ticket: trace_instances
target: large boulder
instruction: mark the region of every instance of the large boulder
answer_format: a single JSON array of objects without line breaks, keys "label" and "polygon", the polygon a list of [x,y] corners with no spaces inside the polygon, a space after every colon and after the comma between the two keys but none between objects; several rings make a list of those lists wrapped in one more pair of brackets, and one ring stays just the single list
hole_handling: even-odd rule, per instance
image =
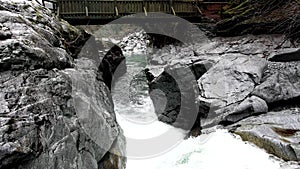
[{"label": "large boulder", "polygon": [[297,98],[300,96],[300,66],[298,62],[293,62],[295,63],[270,63],[268,74],[264,79],[265,79],[261,84],[256,87],[252,93],[252,94],[262,98],[263,99],[269,104],[274,103],[281,101],[286,101]]},{"label": "large boulder", "polygon": [[259,114],[268,112],[268,107],[266,102],[260,98],[255,96],[252,96],[247,98],[241,102],[238,102],[225,107],[223,107],[214,111],[209,112],[205,117],[201,119],[201,126],[204,128],[212,127],[218,125],[218,124],[227,125],[235,123],[245,118]]},{"label": "large boulder", "polygon": [[[76,58],[88,58],[95,61],[95,66],[98,67],[99,71],[98,78],[101,80],[111,89],[112,86],[115,79],[126,73],[126,61],[121,48],[118,46],[112,43],[104,43],[101,41],[96,40],[95,36],[91,36],[84,44],[81,49]],[[105,53],[103,53],[99,51],[108,51]]]},{"label": "large boulder", "polygon": [[[110,168],[114,169],[125,168],[125,139],[122,131],[116,121],[109,89],[105,83],[106,79],[101,77],[100,64],[87,54],[76,59],[90,36],[83,31],[53,17],[51,11],[40,6],[36,6],[30,3],[15,3],[6,1],[1,3],[0,34],[0,119],[0,168],[49,169],[67,168],[74,169],[87,169]],[[108,68],[112,71],[116,66],[114,60],[112,61]],[[95,58],[99,57],[96,52]]]},{"label": "large boulder", "polygon": [[197,81],[200,89],[200,95],[198,99],[200,103],[200,107],[199,112],[203,118],[216,118],[216,116],[223,115],[223,113],[217,113],[216,110],[220,109],[233,104],[236,104],[242,101],[253,91],[255,86],[260,83],[263,72],[267,65],[267,63],[264,59],[254,56],[240,56],[232,56],[224,57]]},{"label": "large boulder", "polygon": [[241,136],[244,141],[249,141],[266,150],[270,153],[277,155],[277,156],[286,160],[299,161],[300,159],[300,148],[299,144],[300,140],[299,136],[300,132],[300,122],[299,124],[300,117],[300,113],[298,108],[293,109],[285,110],[277,112],[269,112],[265,114],[258,116],[251,117],[241,121],[229,127],[235,133]]},{"label": "large boulder", "polygon": [[[117,137],[122,137],[122,132],[116,123],[113,111],[113,105],[110,98],[108,89],[104,83],[100,81],[96,81],[96,74],[91,71],[76,69],[67,69],[63,71],[53,70],[38,69],[31,71],[26,71],[22,73],[6,72],[1,73],[5,78],[1,84],[1,105],[5,105],[1,113],[1,159],[1,168],[26,168],[30,169],[47,168],[93,168],[97,169],[102,157],[107,154],[110,150],[116,149],[118,145],[113,144]],[[74,79],[75,75],[82,88],[76,89],[71,85],[77,82]],[[91,95],[86,94],[86,88],[95,89]],[[120,161],[113,161],[124,165],[124,161],[120,155]],[[84,106],[90,106],[94,109],[89,109]],[[124,155],[121,148],[119,154]],[[95,99],[97,102],[90,102]],[[94,134],[89,133],[93,130]],[[91,81],[95,81],[92,85]]]},{"label": "large boulder", "polygon": [[196,79],[202,76],[213,64],[213,62],[205,60],[199,60],[194,62],[186,63],[178,62],[170,66],[165,67],[164,71],[156,78],[149,83],[150,96],[153,102],[158,119],[169,124],[185,129],[191,129],[196,120],[198,112],[198,106],[196,102],[196,99],[198,95],[198,88],[196,83]]}]

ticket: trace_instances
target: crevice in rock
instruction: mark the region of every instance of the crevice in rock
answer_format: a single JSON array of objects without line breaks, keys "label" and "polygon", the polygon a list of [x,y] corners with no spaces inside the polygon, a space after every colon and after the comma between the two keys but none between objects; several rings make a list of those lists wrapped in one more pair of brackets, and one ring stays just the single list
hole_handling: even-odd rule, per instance
[{"label": "crevice in rock", "polygon": [[287,62],[300,61],[300,56],[299,58],[300,52],[300,50],[298,49],[296,50],[291,52],[276,54],[272,57],[269,59],[268,60],[272,62]]},{"label": "crevice in rock", "polygon": [[151,41],[150,45],[153,47],[157,48],[161,48],[165,46],[172,45],[174,45],[179,46],[183,44],[183,43],[178,40],[168,36],[159,34],[151,33],[146,33],[148,34],[150,38],[150,43]]},{"label": "crevice in rock", "polygon": [[290,129],[284,129],[276,127],[272,127],[273,131],[274,131],[278,134],[284,137],[289,137],[293,136],[298,132],[300,131],[300,130]]},{"label": "crevice in rock", "polygon": [[112,83],[115,82],[117,78],[121,77],[127,70],[126,64],[126,60],[120,47],[116,45],[114,45],[106,54],[103,58],[99,66],[100,78],[108,87],[109,87],[110,91],[114,84]]},{"label": "crevice in rock", "polygon": [[271,103],[268,103],[269,111],[279,111],[292,108],[299,107],[300,107],[300,96],[290,99],[286,100],[282,100]]}]

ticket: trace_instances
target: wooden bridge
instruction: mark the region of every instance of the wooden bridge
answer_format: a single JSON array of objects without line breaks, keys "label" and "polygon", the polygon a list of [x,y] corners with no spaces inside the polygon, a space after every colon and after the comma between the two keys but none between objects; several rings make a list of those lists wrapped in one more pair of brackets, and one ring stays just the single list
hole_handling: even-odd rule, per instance
[{"label": "wooden bridge", "polygon": [[60,17],[68,21],[73,24],[102,23],[106,23],[121,17],[137,13],[142,13],[146,17],[151,13],[156,12],[160,12],[169,14],[183,18],[195,22],[199,19],[204,15],[217,18],[222,15],[222,7],[228,3],[228,0],[226,1],[218,0],[218,2],[207,1],[197,0],[42,0],[43,5],[49,7],[49,2],[52,6],[52,10]]}]

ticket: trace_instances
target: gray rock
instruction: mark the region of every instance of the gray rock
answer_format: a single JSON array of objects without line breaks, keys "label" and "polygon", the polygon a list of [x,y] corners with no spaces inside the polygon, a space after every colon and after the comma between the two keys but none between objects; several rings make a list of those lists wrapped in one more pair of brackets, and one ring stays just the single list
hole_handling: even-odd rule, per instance
[{"label": "gray rock", "polygon": [[[18,168],[54,168],[96,168],[104,155],[110,154],[110,150],[117,149],[116,145],[113,144],[118,137],[122,137],[122,133],[115,121],[115,116],[113,110],[113,105],[110,98],[108,89],[104,83],[100,81],[95,81],[97,75],[90,70],[68,69],[63,71],[39,69],[37,70],[24,72],[18,75],[13,75],[13,73],[3,72],[8,78],[1,81],[1,88],[0,92],[4,99],[2,99],[1,105],[6,105],[6,110],[1,115],[0,143],[2,147],[0,151],[1,157],[1,168],[13,167]],[[74,80],[70,80],[73,72],[76,76],[82,85],[80,90],[73,91]],[[116,165],[125,166],[125,162],[122,156],[111,159],[111,163],[121,163]],[[92,91],[91,96],[87,96],[86,89],[98,89]],[[118,150],[120,155],[124,155],[124,150]],[[90,110],[86,105],[91,105],[94,109]],[[96,102],[90,101],[95,97]],[[81,115],[86,113],[86,117]],[[94,80],[95,84],[90,82]],[[125,144],[124,140],[121,144]]]},{"label": "gray rock", "polygon": [[299,97],[300,95],[300,65],[296,63],[295,67],[288,64],[287,64],[277,70],[274,70],[272,74],[268,77],[266,78],[264,82],[257,86],[252,93],[252,94],[260,97],[266,101],[268,103],[273,103],[278,101],[287,100]]},{"label": "gray rock", "polygon": [[198,106],[196,102],[196,98],[198,95],[198,90],[196,82],[196,79],[203,75],[212,65],[213,63],[209,61],[200,61],[202,60],[186,64],[181,62],[177,62],[176,64],[166,67],[162,73],[155,79],[149,84],[150,90],[150,96],[153,102],[158,118],[162,121],[184,129],[190,129],[193,125],[197,119],[198,110]]},{"label": "gray rock", "polygon": [[62,69],[63,67],[72,67],[72,59],[70,55],[76,55],[75,48],[81,50],[80,46],[72,44],[71,41],[75,41],[73,43],[84,44],[87,34],[71,26],[64,22],[60,22],[52,17],[51,12],[43,8],[37,7],[28,4],[14,3],[2,3],[9,11],[2,10],[0,13],[1,17],[0,22],[2,26],[1,30],[6,31],[2,35],[6,37],[0,42],[0,49],[1,53],[0,58],[0,71],[11,70],[19,70],[43,68],[47,69],[56,68]]},{"label": "gray rock", "polygon": [[201,119],[201,124],[202,128],[206,128],[215,126],[219,124],[227,125],[230,124],[235,123],[245,118],[261,113],[265,113],[268,111],[268,107],[266,102],[260,98],[259,98],[255,96],[250,96],[252,97],[247,98],[241,102],[236,103],[210,112],[208,114],[206,117]]},{"label": "gray rock", "polygon": [[[90,35],[68,24],[53,17],[50,11],[40,6],[34,6],[30,3],[17,3],[5,1],[1,3],[0,22],[0,121],[0,168],[31,169],[38,169],[42,168],[49,169],[72,169],[125,168],[126,161],[125,154],[125,139],[122,131],[116,121],[112,101],[108,87],[104,84],[105,78],[100,78],[99,66],[89,59],[74,60],[78,55]],[[116,62],[111,62],[108,68],[112,70]]]},{"label": "gray rock", "polygon": [[115,45],[111,47],[111,48],[105,55],[102,59],[100,65],[99,64],[99,69],[101,76],[101,78],[109,88],[110,90],[112,86],[113,84],[111,83],[115,81],[113,80],[116,79],[124,74],[127,70],[126,65],[126,61],[121,49],[121,48]]},{"label": "gray rock", "polygon": [[300,136],[300,113],[298,108],[293,109],[285,110],[278,112],[269,112],[265,114],[259,116],[253,117],[248,118],[237,123],[229,127],[235,133],[241,136],[244,141],[249,141],[266,150],[270,153],[274,154],[279,157],[287,160],[300,161],[300,149],[299,145],[300,139],[299,134]]},{"label": "gray rock", "polygon": [[254,89],[255,85],[259,84],[264,70],[268,63],[263,59],[258,57],[252,56],[226,56],[216,64],[198,80],[198,84],[200,89],[200,94],[199,98],[200,104],[200,112],[205,119],[208,113],[214,112],[214,111],[227,106],[244,100]]},{"label": "gray rock", "polygon": [[[253,55],[260,57],[270,57],[272,55],[288,51],[292,46],[291,42],[288,40],[283,40],[286,38],[282,35],[244,35],[246,36],[228,37],[216,37],[210,40],[211,42],[203,44],[195,44],[194,48],[197,52],[199,56],[204,57],[217,58],[221,56],[230,55]],[[273,49],[280,44],[282,44],[280,49]],[[286,42],[283,45],[282,42]]]},{"label": "gray rock", "polygon": [[2,40],[9,39],[12,35],[12,34],[9,28],[6,27],[1,24],[0,25],[0,40]]}]

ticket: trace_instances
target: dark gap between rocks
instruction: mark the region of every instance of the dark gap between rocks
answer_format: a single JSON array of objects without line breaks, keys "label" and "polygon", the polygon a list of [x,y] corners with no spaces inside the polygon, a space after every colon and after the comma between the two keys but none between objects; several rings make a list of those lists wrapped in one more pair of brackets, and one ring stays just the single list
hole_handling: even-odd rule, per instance
[{"label": "dark gap between rocks", "polygon": [[299,107],[300,107],[300,96],[290,99],[286,100],[282,100],[271,103],[268,103],[269,111],[279,111],[292,108]]}]

